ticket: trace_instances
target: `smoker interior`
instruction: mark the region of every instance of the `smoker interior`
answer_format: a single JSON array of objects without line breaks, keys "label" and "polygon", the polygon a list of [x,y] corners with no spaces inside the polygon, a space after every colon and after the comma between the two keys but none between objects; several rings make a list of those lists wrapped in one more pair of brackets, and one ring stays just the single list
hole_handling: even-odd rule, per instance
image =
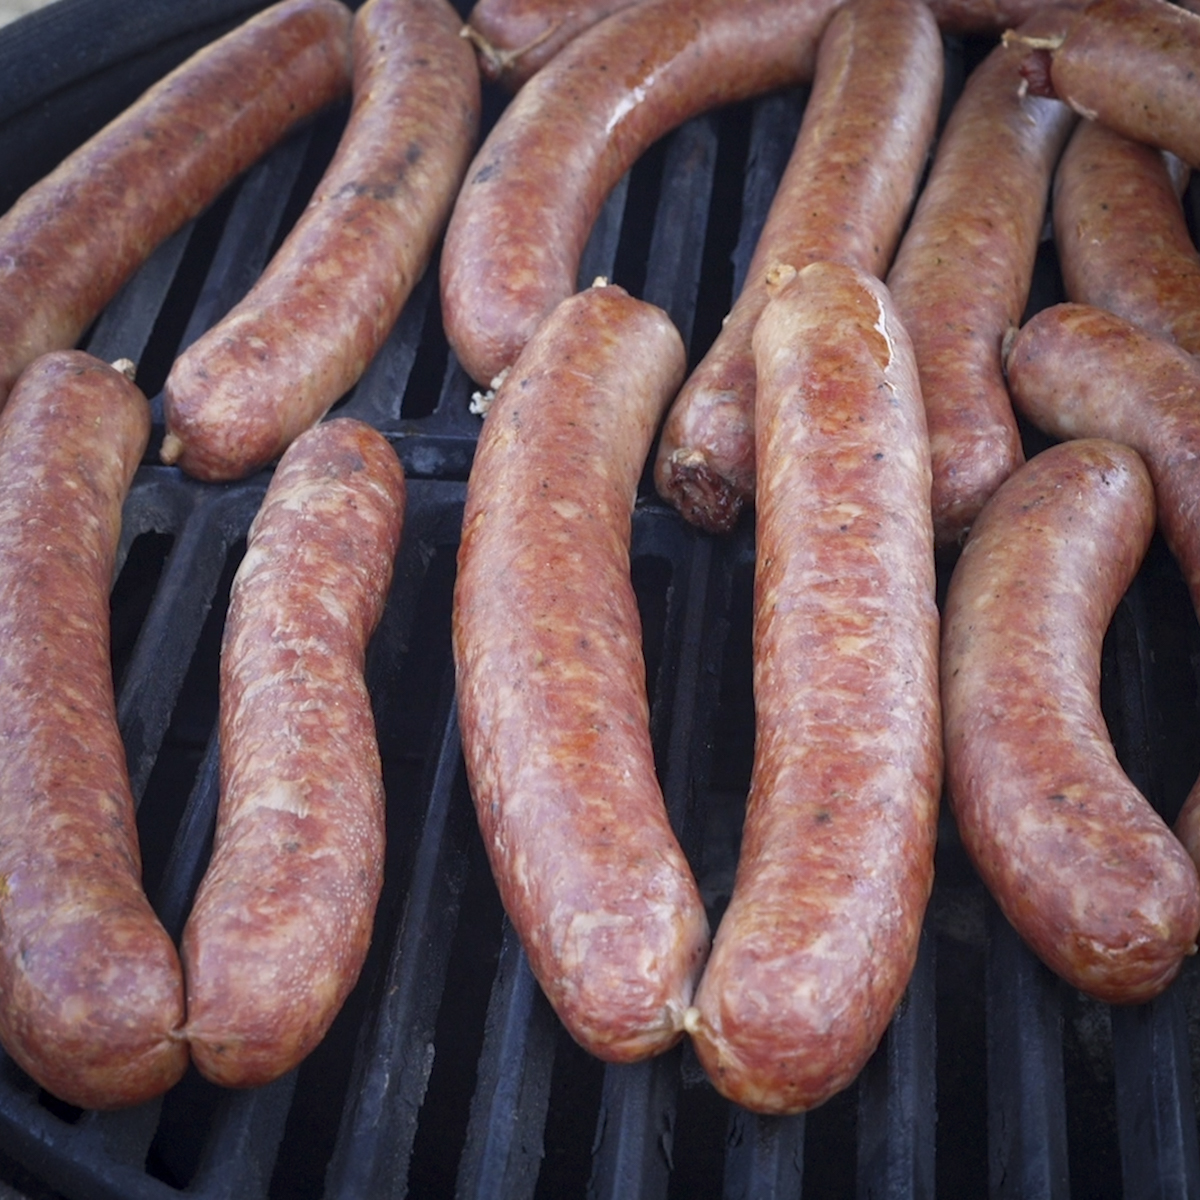
[{"label": "smoker interior", "polygon": [[[191,1073],[162,1099],[118,1114],[79,1112],[46,1095],[0,1053],[0,1177],[33,1198],[164,1200],[169,1197],[753,1197],[1180,1196],[1200,1194],[1194,1091],[1200,1036],[1195,961],[1159,1001],[1134,1009],[1109,1009],[1062,985],[1025,950],[984,891],[943,812],[935,884],[915,977],[884,1041],[856,1084],[814,1112],[788,1119],[754,1117],[719,1098],[686,1045],[641,1066],[605,1066],[570,1042],[535,984],[496,897],[465,786],[455,718],[449,623],[459,521],[479,418],[467,411],[473,387],[446,349],[430,270],[368,374],[336,411],[365,418],[388,435],[409,473],[409,509],[392,592],[368,660],[388,795],[387,875],[371,952],[359,983],[324,1043],[295,1072],[260,1090],[225,1092]],[[246,290],[313,187],[346,119],[343,105],[289,139],[153,257],[84,339],[102,358],[132,357],[155,410],[155,434],[130,495],[112,604],[113,662],[150,896],[167,927],[177,937],[208,855],[216,803],[217,650],[230,585],[269,472],[233,485],[200,485],[156,463],[162,432],[160,389],[173,357]],[[643,618],[655,748],[667,804],[716,922],[729,895],[753,742],[750,661],[753,524],[719,540],[690,529],[643,484],[634,521],[633,574]],[[697,360],[713,337],[744,269],[804,109],[801,89],[696,118],[652,148],[609,199],[579,278],[606,275],[669,311]],[[0,208],[167,67],[262,3],[216,0],[190,6],[66,0],[0,33]],[[1196,702],[1197,623],[1175,563],[1157,540],[1105,641],[1104,706],[1122,760],[1133,778],[1170,821],[1200,768]],[[947,40],[947,106],[987,44]],[[1062,298],[1052,247],[1043,246],[1031,309]],[[488,92],[485,125],[504,101]]]}]

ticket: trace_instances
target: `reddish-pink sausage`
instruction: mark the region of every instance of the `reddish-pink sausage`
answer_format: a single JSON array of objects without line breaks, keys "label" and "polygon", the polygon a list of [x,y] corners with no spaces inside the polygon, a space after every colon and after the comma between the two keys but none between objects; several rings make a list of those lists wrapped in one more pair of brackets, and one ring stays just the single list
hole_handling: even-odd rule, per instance
[{"label": "reddish-pink sausage", "polygon": [[247,549],[234,581],[222,647],[220,687],[221,791],[213,853],[183,934],[181,949],[187,988],[186,1036],[200,1073],[226,1086],[262,1085],[298,1064],[322,1038],[357,979],[368,948],[383,872],[384,792],[372,708],[363,676],[366,647],[384,609],[403,520],[406,484],[397,455],[382,435],[360,421],[338,418],[299,436],[282,458],[248,536]]},{"label": "reddish-pink sausage", "polygon": [[298,122],[344,93],[349,84],[348,34],[353,14],[337,0],[282,0],[190,57],[26,192],[0,220],[0,404],[23,367],[42,351],[72,346],[93,319],[161,240],[203,210],[234,177],[251,165]]},{"label": "reddish-pink sausage", "polygon": [[161,458],[204,480],[225,480],[245,476],[279,455],[296,435],[313,424],[355,384],[379,349],[431,257],[477,138],[481,96],[474,55],[458,34],[460,22],[447,0],[371,0],[357,13],[353,28],[354,104],[337,151],[305,211],[246,298],[177,358],[164,389],[165,436]]},{"label": "reddish-pink sausage", "polygon": [[169,1089],[188,1065],[186,1043],[177,1035],[184,1018],[183,984],[176,950],[143,893],[134,806],[116,713],[109,642],[109,597],[125,497],[148,440],[151,414],[145,397],[121,372],[79,351],[59,351],[40,357],[22,374],[0,419],[0,722],[0,1042],[19,1065],[58,1099],[86,1108],[112,1108],[141,1103]]},{"label": "reddish-pink sausage", "polygon": [[1072,985],[1108,1003],[1138,1003],[1159,994],[1177,974],[1200,929],[1200,880],[1186,851],[1120,767],[1099,705],[1101,643],[1116,607],[1139,566],[1155,526],[1154,494],[1149,474],[1135,450],[1107,440],[1086,439],[1057,445],[1030,460],[996,491],[973,527],[952,576],[943,612],[941,671],[948,795],[966,851],[1011,924],[1047,965]]},{"label": "reddish-pink sausage", "polygon": [[499,389],[484,422],[469,481],[453,609],[453,641],[464,757],[479,822],[502,901],[525,947],[533,972],[567,1029],[583,1047],[605,1060],[632,1061],[663,1051],[681,1038],[683,1018],[708,947],[708,922],[693,875],[669,824],[654,766],[638,605],[630,578],[629,548],[632,507],[655,429],[686,365],[681,338],[664,313],[614,286],[594,286],[563,302],[534,336]]},{"label": "reddish-pink sausage", "polygon": [[938,638],[928,444],[912,348],[881,283],[849,265],[818,263],[807,267],[768,304],[753,337],[758,373],[754,678],[756,745],[744,832],[733,892],[686,1024],[701,1061],[721,1094],[756,1111],[778,1114],[809,1110],[852,1083],[881,1038],[911,976],[931,885],[942,760],[937,671]]}]

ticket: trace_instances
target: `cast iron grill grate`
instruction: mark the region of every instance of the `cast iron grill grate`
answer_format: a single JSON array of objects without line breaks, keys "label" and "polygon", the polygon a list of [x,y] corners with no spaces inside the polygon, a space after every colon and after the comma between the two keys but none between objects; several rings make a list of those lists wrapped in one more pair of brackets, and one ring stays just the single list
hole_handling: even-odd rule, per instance
[{"label": "cast iron grill grate", "polygon": [[[0,1172],[34,1196],[89,1200],[333,1197],[537,1198],[1194,1196],[1200,1193],[1194,1094],[1199,1038],[1195,963],[1159,1002],[1115,1011],[1066,989],[1029,955],[982,890],[944,814],[934,893],[915,977],[884,1042],[856,1085],[804,1118],[759,1119],[720,1100],[686,1046],[638,1067],[609,1067],[582,1053],[558,1027],[502,914],[478,836],[461,766],[448,639],[457,534],[478,421],[467,409],[472,387],[444,344],[432,270],[412,298],[384,351],[339,411],[371,421],[396,445],[410,479],[409,511],[392,594],[368,661],[389,799],[387,879],[369,962],[328,1039],[291,1075],[255,1092],[222,1092],[192,1073],[162,1100],[117,1114],[82,1113],[52,1100],[0,1054]],[[199,485],[156,463],[162,404],[155,398],[155,436],[128,502],[119,574],[113,590],[114,668],[151,897],[171,932],[178,935],[208,853],[216,801],[216,661],[229,586],[268,475],[229,485]],[[752,746],[749,628],[754,537],[748,521],[724,541],[697,534],[657,501],[645,480],[634,524],[634,577],[644,622],[656,754],[668,805],[715,919],[729,896]],[[799,90],[695,119],[652,149],[608,201],[579,278],[606,275],[669,311],[698,359],[740,282],[804,109]],[[262,2],[217,0],[190,6],[66,0],[0,34],[0,154],[8,180],[2,206],[158,74]],[[173,357],[247,288],[311,190],[345,120],[344,107],[322,117],[256,166],[202,218],[162,247],[87,335],[94,354],[137,359],[147,393],[158,392]],[[1105,644],[1105,707],[1126,768],[1169,819],[1200,768],[1196,705],[1197,623],[1175,564],[1157,541]],[[947,103],[983,47],[949,39]],[[1043,252],[1032,308],[1060,297],[1052,249]]]}]

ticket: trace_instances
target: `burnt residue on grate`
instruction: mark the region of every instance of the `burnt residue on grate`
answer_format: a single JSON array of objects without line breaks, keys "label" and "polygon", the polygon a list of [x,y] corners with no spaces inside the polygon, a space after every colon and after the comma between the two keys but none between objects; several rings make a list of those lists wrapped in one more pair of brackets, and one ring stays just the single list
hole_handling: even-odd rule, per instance
[{"label": "burnt residue on grate", "polygon": [[[457,740],[449,627],[459,523],[479,420],[467,408],[473,387],[447,349],[438,309],[435,265],[417,289],[380,356],[338,411],[370,420],[396,445],[410,479],[408,515],[392,593],[367,664],[388,791],[388,860],[375,937],[362,978],[323,1044],[291,1075],[253,1092],[224,1092],[191,1073],[161,1100],[118,1114],[81,1113],[50,1099],[0,1054],[0,1172],[35,1197],[165,1200],[169,1197],[657,1197],[1183,1196],[1200,1194],[1194,1091],[1200,1065],[1200,967],[1193,961],[1161,1000],[1115,1011],[1067,989],[1030,956],[984,892],[943,812],[935,884],[915,976],[883,1044],[853,1087],[805,1117],[759,1119],[724,1102],[707,1082],[687,1045],[640,1066],[604,1066],[569,1041],[540,992],[499,905],[472,813]],[[268,478],[201,486],[156,463],[162,404],[155,395],[156,435],[130,495],[113,601],[113,660],[150,894],[167,927],[178,934],[209,852],[216,802],[217,655],[230,583]],[[667,802],[715,923],[729,897],[754,743],[750,680],[753,526],[747,519],[725,540],[696,533],[656,499],[645,475],[635,516],[633,574],[643,619],[655,752]],[[581,284],[603,274],[670,312],[697,362],[738,288],[804,110],[802,88],[699,117],[655,145],[609,198],[584,259]],[[151,78],[261,3],[232,0],[138,6],[91,0],[59,0],[54,12],[0,35],[0,150],[8,187],[19,190]],[[341,106],[298,132],[227,191],[209,212],[164,245],[90,330],[85,346],[105,358],[134,357],[147,393],[157,393],[175,355],[242,295],[296,216],[333,150],[347,110]],[[1175,563],[1157,540],[1105,643],[1103,703],[1125,767],[1169,820],[1200,769],[1196,680],[1200,631]],[[947,108],[981,46],[947,40]],[[1031,309],[1061,298],[1052,246],[1043,246]],[[66,29],[96,32],[43,70]]]}]

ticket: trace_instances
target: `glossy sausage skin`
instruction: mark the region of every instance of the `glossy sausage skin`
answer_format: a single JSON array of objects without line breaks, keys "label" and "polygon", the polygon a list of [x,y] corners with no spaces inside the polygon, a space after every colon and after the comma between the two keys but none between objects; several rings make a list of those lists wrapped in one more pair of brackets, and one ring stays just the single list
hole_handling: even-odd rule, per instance
[{"label": "glossy sausage skin", "polygon": [[563,302],[532,339],[501,387],[486,417],[470,476],[454,601],[453,640],[463,752],[478,819],[502,901],[528,955],[535,976],[569,1032],[586,1050],[608,1061],[633,1061],[663,1051],[676,1042],[708,944],[707,919],[693,876],[668,821],[653,759],[639,612],[630,577],[629,546],[633,502],[656,426],[684,371],[682,340],[663,312],[614,286],[594,286]]},{"label": "glossy sausage skin", "polygon": [[1192,242],[1180,196],[1189,171],[1178,159],[1089,120],[1079,123],[1064,152],[1056,172],[1053,195],[1054,236],[1067,299],[1108,310],[1157,335],[1172,339],[1191,354],[1200,351],[1200,255]]},{"label": "glossy sausage skin", "polygon": [[[1125,443],[1142,454],[1154,483],[1160,531],[1180,566],[1196,610],[1200,614],[1200,364],[1180,348],[1108,312],[1077,304],[1062,304],[1042,310],[1023,326],[1008,350],[1007,365],[1011,391],[1018,410],[1042,430],[1058,438],[1105,437]],[[1174,827],[1195,861],[1200,864],[1200,783],[1192,787]]]},{"label": "glossy sausage skin", "polygon": [[[1087,119],[1096,120],[1134,140],[1175,153],[1191,166],[1200,166],[1200,112],[1195,81],[1200,72],[1200,16],[1166,0],[1095,0],[1042,46],[1026,50],[1029,85],[1043,95],[1055,95]],[[1016,48],[1021,44],[1021,31],[1012,39]]]},{"label": "glossy sausage skin", "polygon": [[354,105],[336,153],[306,209],[247,297],[176,359],[165,385],[163,459],[206,481],[243,477],[277,457],[297,434],[314,424],[354,385],[377,352],[430,259],[477,139],[480,105],[478,74],[470,48],[458,35],[460,21],[447,0],[371,0],[357,14],[353,29]]},{"label": "glossy sausage skin", "polygon": [[768,300],[767,275],[776,262],[798,267],[817,260],[845,261],[879,277],[886,272],[913,202],[936,127],[942,91],[944,53],[936,24],[923,0],[848,0],[831,18],[820,43],[813,85],[797,141],[772,203],[741,290],[718,335],[672,405],[660,441],[655,468],[657,489],[691,521],[714,534],[731,529],[754,490],[754,363],[750,336]]},{"label": "glossy sausage skin", "polygon": [[1032,459],[996,492],[975,524],[952,576],[944,608],[941,668],[948,795],[963,843],[978,872],[1013,927],[1052,970],[1076,988],[1108,1003],[1139,1003],[1158,995],[1174,979],[1200,928],[1200,888],[1195,867],[1177,839],[1120,767],[1100,709],[1101,642],[1119,601],[1136,573],[1155,527],[1154,493],[1149,475],[1136,450],[1104,439],[1084,439],[1055,446]]},{"label": "glossy sausage skin", "polygon": [[850,1084],[876,1047],[911,976],[932,879],[942,761],[937,669],[938,638],[928,444],[912,348],[879,281],[847,265],[818,263],[804,268],[768,305],[753,336],[758,387],[754,686],[756,745],[742,844],[731,901],[720,923],[687,1027],[709,1076],[724,1096],[758,1112],[778,1114],[809,1110]]},{"label": "glossy sausage skin", "polygon": [[369,945],[383,869],[385,800],[373,714],[363,675],[366,647],[384,609],[403,520],[406,485],[399,460],[384,436],[359,421],[337,418],[298,437],[280,461],[249,535],[246,553],[235,577],[222,647],[220,675],[220,798],[213,852],[180,943],[188,995],[186,1033],[197,1068],[211,1081],[236,1087],[264,1084],[298,1064],[321,1040],[357,979]]},{"label": "glossy sausage skin", "polygon": [[0,404],[22,368],[41,352],[72,346],[99,312],[160,241],[202,211],[233,178],[257,160],[294,125],[344,93],[349,84],[348,36],[352,13],[337,0],[283,0],[193,55],[20,197],[0,221]]},{"label": "glossy sausage skin", "polygon": [[[1005,334],[1019,324],[1027,300],[1055,165],[1076,118],[1063,104],[1024,94],[1020,50],[997,46],[970,75],[942,133],[930,174],[886,280],[897,309],[914,342],[932,446],[934,533],[941,548],[958,544],[987,498],[1023,459],[1021,442],[1002,374],[1001,347]],[[1057,15],[1049,11],[1022,27],[1031,32],[1058,27]]]},{"label": "glossy sausage skin", "polygon": [[177,1033],[185,1010],[177,951],[143,893],[134,806],[116,714],[109,641],[109,601],[123,502],[150,434],[150,409],[142,393],[119,371],[79,351],[42,355],[23,373],[0,420],[0,739],[0,1042],[19,1065],[57,1098],[86,1109],[136,1105],[165,1091],[181,1077],[187,1065],[187,1046]]},{"label": "glossy sausage skin", "polygon": [[448,225],[441,261],[442,310],[447,339],[468,375],[487,387],[512,362],[540,322],[576,288],[581,255],[604,198],[650,143],[701,111],[811,78],[819,35],[838,0],[751,0],[732,6],[725,0],[663,0],[630,5],[577,37],[527,83],[505,109],[472,162]]}]

